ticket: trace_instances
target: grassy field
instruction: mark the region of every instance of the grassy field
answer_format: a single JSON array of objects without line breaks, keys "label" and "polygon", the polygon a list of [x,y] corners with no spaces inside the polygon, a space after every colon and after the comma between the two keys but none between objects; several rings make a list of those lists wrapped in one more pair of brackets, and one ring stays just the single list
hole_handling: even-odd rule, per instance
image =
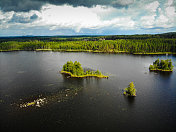
[{"label": "grassy field", "polygon": [[74,75],[70,72],[65,71],[61,71],[61,74],[66,74],[70,76],[70,77],[81,78],[91,77],[104,78],[108,78],[110,76],[106,76],[101,74],[102,75],[93,74],[89,74],[78,76],[79,75]]}]

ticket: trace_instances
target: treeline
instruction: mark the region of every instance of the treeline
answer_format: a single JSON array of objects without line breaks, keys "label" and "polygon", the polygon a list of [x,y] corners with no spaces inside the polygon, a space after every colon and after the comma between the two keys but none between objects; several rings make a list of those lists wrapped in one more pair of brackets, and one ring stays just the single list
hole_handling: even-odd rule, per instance
[{"label": "treeline", "polygon": [[57,42],[53,41],[49,42],[41,41],[37,40],[24,42],[13,41],[3,42],[0,43],[0,51],[4,51],[21,50],[29,50],[46,49],[50,49],[56,51],[81,51],[100,52],[117,52],[137,53],[147,53],[166,52],[176,52],[176,39],[160,39],[154,38],[152,39],[126,39],[108,40],[88,41],[81,41],[83,40],[77,41],[61,41]]},{"label": "treeline", "polygon": [[110,40],[125,39],[151,39],[155,38],[160,39],[162,38],[167,39],[176,39],[176,32],[168,32],[170,33],[156,34],[144,34],[128,35],[110,35],[106,36],[94,35],[85,35],[69,36],[24,36],[8,37],[0,37],[0,43],[3,42],[11,41],[26,42],[38,40],[39,41],[50,42],[69,41],[96,41],[104,39],[106,40]]},{"label": "treeline", "polygon": [[139,35],[141,34],[135,35],[116,35],[104,36],[105,39],[108,40],[124,39],[148,39],[157,38],[158,39],[162,38],[169,39],[167,38],[171,39],[176,38],[176,32],[168,32],[170,33],[156,34],[145,34]]},{"label": "treeline", "polygon": [[67,41],[78,41],[82,40],[87,41],[95,41],[100,39],[104,36],[89,36],[84,35],[80,36],[26,36],[10,37],[0,37],[0,44],[1,42],[14,41],[23,42],[34,41],[38,40],[39,41],[50,42]]}]

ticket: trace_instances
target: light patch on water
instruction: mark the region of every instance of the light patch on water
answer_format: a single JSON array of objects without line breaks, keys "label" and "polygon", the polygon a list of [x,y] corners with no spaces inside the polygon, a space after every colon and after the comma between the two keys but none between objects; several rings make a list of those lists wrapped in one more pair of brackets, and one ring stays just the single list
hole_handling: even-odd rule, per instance
[{"label": "light patch on water", "polygon": [[47,103],[47,102],[46,98],[40,98],[38,99],[37,99],[31,102],[23,103],[19,105],[20,107],[21,108],[33,106],[40,107],[45,104]]},{"label": "light patch on water", "polygon": [[[73,99],[76,95],[77,97],[78,93],[82,88],[74,88],[72,89],[68,89],[64,90],[52,95],[46,96],[45,98],[41,98],[39,95],[39,98],[35,100],[29,102],[21,103],[16,106],[19,106],[20,108],[33,107],[39,107],[43,106],[47,104],[52,104],[50,103],[58,102],[58,103],[67,101]],[[22,100],[21,98],[20,100]]]}]

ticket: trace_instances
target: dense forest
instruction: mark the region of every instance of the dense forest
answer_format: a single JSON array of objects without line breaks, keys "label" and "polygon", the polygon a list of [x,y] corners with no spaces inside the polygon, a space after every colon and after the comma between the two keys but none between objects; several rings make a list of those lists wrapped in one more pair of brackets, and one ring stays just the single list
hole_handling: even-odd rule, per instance
[{"label": "dense forest", "polygon": [[4,51],[23,50],[31,51],[38,50],[43,50],[64,51],[77,51],[98,52],[102,52],[123,53],[132,53],[136,54],[141,53],[143,54],[148,53],[176,53],[176,33],[167,33],[169,34],[151,35],[124,35],[102,36],[92,36],[62,37],[22,37],[4,38],[6,37],[0,38],[0,51]]}]

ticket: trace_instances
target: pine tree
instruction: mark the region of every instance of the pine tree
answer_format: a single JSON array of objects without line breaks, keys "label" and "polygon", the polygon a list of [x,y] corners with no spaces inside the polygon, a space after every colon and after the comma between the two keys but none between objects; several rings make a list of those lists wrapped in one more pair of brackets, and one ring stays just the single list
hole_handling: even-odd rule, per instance
[{"label": "pine tree", "polygon": [[131,83],[129,84],[128,88],[125,88],[124,94],[130,96],[136,96],[136,90],[133,82],[129,82]]}]

